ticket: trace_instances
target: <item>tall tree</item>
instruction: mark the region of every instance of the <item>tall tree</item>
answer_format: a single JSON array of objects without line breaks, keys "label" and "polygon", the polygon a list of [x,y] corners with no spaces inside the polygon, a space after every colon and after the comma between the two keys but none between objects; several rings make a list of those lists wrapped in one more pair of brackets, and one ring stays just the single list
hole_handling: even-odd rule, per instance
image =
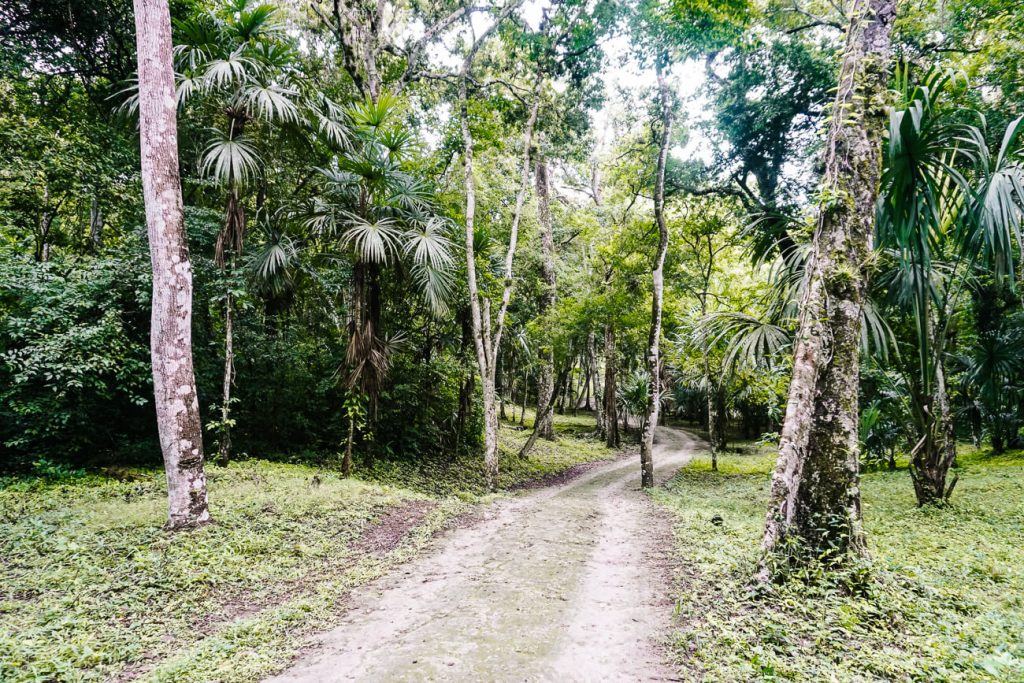
[{"label": "tall tree", "polygon": [[853,6],[825,150],[824,171],[812,250],[806,274],[788,403],[780,441],[780,450],[772,482],[758,579],[768,580],[777,566],[774,561],[783,548],[803,547],[803,553],[790,553],[791,561],[801,562],[827,554],[835,559],[865,552],[859,485],[858,396],[861,320],[866,284],[864,266],[870,254],[880,176],[880,140],[884,125],[892,27],[896,13],[897,0],[856,0]]},{"label": "tall tree", "polygon": [[660,364],[660,344],[664,290],[664,263],[669,241],[669,235],[665,212],[665,174],[672,129],[672,100],[664,73],[667,57],[663,55],[658,58],[656,69],[660,106],[660,134],[654,192],[654,210],[659,239],[652,270],[652,298],[651,321],[646,354],[646,363],[649,376],[649,389],[647,411],[641,442],[641,486],[646,488],[654,486],[653,453],[654,432],[659,420],[661,397]]},{"label": "tall tree", "polygon": [[[250,0],[229,0],[175,25],[182,39],[176,50],[176,71],[179,75],[178,96],[181,107],[206,107],[221,126],[213,129],[202,155],[201,171],[226,191],[224,222],[216,241],[215,262],[227,275],[223,299],[224,363],[217,460],[226,465],[231,459],[232,389],[235,377],[235,347],[233,329],[235,307],[234,282],[237,260],[241,257],[246,237],[248,218],[245,208],[245,185],[259,177],[261,188],[257,210],[262,209],[266,186],[264,152],[259,149],[258,136],[251,129],[267,125],[285,126],[306,120],[296,103],[300,100],[297,54],[287,40],[275,8],[269,5],[257,5]],[[325,119],[315,107],[310,107],[309,117],[324,130]]]},{"label": "tall tree", "polygon": [[[909,311],[915,332],[916,370],[905,373],[911,412],[917,433],[909,468],[919,505],[947,500],[955,487],[956,477],[947,485],[946,478],[956,457],[956,437],[945,367],[955,339],[955,314],[967,292],[969,282],[986,269],[993,284],[1003,286],[1014,281],[1013,241],[1020,243],[1021,205],[1024,170],[1019,161],[1020,149],[1018,141],[1024,128],[1024,117],[1010,123],[993,155],[984,127],[962,124],[963,111],[944,111],[942,101],[953,82],[950,73],[930,71],[920,85],[912,85],[909,69],[901,71],[898,81],[903,96],[890,117],[877,230],[878,244],[897,258],[883,277],[892,307],[899,315]],[[1001,387],[1001,393],[1012,394],[1010,387]],[[995,339],[989,338],[981,343],[989,346]]]},{"label": "tall tree", "polygon": [[178,158],[176,103],[169,8],[166,0],[134,0],[137,41],[142,180],[153,275],[151,333],[151,353],[158,427],[168,486],[169,527],[180,528],[204,523],[210,520],[203,460],[203,448],[198,399],[193,369],[191,336],[192,276],[185,231]]},{"label": "tall tree", "polygon": [[[540,302],[539,313],[542,317],[551,313],[554,309],[556,293],[555,251],[550,200],[549,170],[547,161],[542,152],[538,153],[535,172],[535,183],[539,220],[541,232],[543,291]],[[554,350],[552,342],[549,338],[541,347],[539,355],[540,369],[538,384],[538,399],[533,431],[521,450],[520,455],[525,457],[529,453],[538,437],[554,441],[553,420],[554,396]]]},{"label": "tall tree", "polygon": [[506,315],[511,297],[513,281],[513,265],[518,239],[518,231],[529,183],[532,138],[540,107],[540,88],[543,72],[537,72],[529,102],[529,114],[524,130],[520,181],[504,264],[501,302],[492,323],[490,299],[479,288],[476,271],[475,236],[476,184],[474,176],[473,136],[470,124],[468,87],[476,54],[490,35],[522,2],[512,1],[496,18],[493,24],[474,41],[463,61],[458,78],[459,115],[463,146],[464,179],[466,198],[465,223],[465,241],[472,330],[483,392],[485,433],[484,458],[488,488],[496,491],[498,472],[498,416],[495,384],[498,359]]}]

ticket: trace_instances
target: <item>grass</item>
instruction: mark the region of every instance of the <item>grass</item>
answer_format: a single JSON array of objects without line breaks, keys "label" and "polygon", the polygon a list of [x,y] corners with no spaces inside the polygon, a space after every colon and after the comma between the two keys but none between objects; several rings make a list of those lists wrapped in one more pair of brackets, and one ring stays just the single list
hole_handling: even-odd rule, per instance
[{"label": "grass", "polygon": [[[589,415],[555,415],[554,428],[560,440],[552,443],[538,438],[528,458],[519,458],[518,453],[529,436],[533,423],[533,411],[527,409],[524,428],[507,422],[500,429],[499,449],[500,453],[499,489],[515,489],[529,482],[547,478],[583,462],[591,462],[613,458],[617,453],[606,448],[601,441],[590,438],[595,429],[594,418]],[[387,483],[433,495],[480,496],[486,493],[486,479],[481,458],[474,456],[462,456],[449,460],[427,461],[415,464],[392,462],[378,462],[362,475],[379,482]]]},{"label": "grass", "polygon": [[[0,484],[0,680],[13,682],[114,680],[193,681],[251,681],[280,669],[302,646],[303,636],[327,627],[343,608],[346,593],[415,555],[433,536],[474,503],[491,498],[483,494],[483,470],[478,458],[437,466],[379,466],[351,480],[311,467],[252,460],[208,469],[211,506],[216,522],[193,532],[175,533],[163,531],[165,487],[160,471],[121,471],[117,477],[63,472],[44,478],[5,480]],[[502,486],[510,487],[589,461],[614,457],[615,453],[590,440],[572,436],[583,422],[559,418],[560,442],[542,444],[528,460],[503,457]],[[390,519],[397,522],[397,537],[379,547],[365,542]],[[503,448],[516,450],[526,434],[503,427]]]},{"label": "grass", "polygon": [[[866,596],[793,580],[766,596],[753,594],[749,586],[763,525],[774,452],[750,447],[750,455],[720,455],[720,472],[710,472],[709,457],[699,457],[654,497],[674,514],[679,577],[678,629],[672,643],[684,680],[733,681],[1024,681],[1024,451],[997,457],[983,451],[966,452],[961,458],[961,480],[949,507],[917,509],[907,471],[865,473],[862,484],[864,513],[872,560],[872,580]],[[715,514],[722,517],[721,526],[710,523]]]}]

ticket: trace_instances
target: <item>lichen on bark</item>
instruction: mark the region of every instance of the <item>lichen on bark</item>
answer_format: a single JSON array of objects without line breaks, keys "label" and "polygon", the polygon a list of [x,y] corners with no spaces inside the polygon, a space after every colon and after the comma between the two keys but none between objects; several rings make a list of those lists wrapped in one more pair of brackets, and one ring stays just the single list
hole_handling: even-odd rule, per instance
[{"label": "lichen on bark", "polygon": [[867,553],[862,524],[859,482],[858,400],[861,315],[866,285],[865,265],[869,260],[881,163],[880,154],[884,107],[892,28],[898,0],[857,0],[853,7],[825,151],[825,168],[811,253],[806,269],[792,378],[776,467],[774,471],[757,579],[764,581],[795,563],[803,564],[824,559],[834,563]]}]

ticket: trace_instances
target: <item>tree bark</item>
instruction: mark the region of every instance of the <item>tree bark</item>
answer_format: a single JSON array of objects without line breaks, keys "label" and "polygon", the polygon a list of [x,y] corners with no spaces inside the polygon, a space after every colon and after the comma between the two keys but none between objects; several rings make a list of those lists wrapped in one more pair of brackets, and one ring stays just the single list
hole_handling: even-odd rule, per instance
[{"label": "tree bark", "polygon": [[711,467],[712,471],[717,471],[718,467],[718,454],[720,450],[722,440],[719,408],[718,393],[709,374],[707,388],[707,408],[708,422],[709,442],[711,453]]},{"label": "tree bark", "polygon": [[350,413],[346,443],[346,447],[342,464],[342,476],[347,478],[352,475],[353,463],[352,458],[355,433],[355,415]]},{"label": "tree bark", "polygon": [[[535,187],[538,209],[538,219],[541,229],[542,264],[542,275],[544,282],[544,290],[540,300],[539,315],[542,319],[553,311],[556,295],[555,252],[552,221],[550,209],[550,189],[547,163],[542,154],[538,154],[535,173]],[[534,433],[522,450],[521,455],[526,456],[537,437],[554,441],[553,420],[553,406],[555,390],[554,375],[554,350],[550,342],[545,342],[540,351],[540,378],[538,384],[538,404],[534,427]]]},{"label": "tree bark", "polygon": [[226,296],[225,300],[224,315],[225,330],[224,337],[224,369],[222,387],[221,422],[220,429],[220,441],[218,451],[218,464],[225,466],[230,463],[232,446],[231,439],[230,414],[231,392],[234,375],[233,305],[230,291]]},{"label": "tree bark", "polygon": [[621,442],[619,430],[616,399],[617,387],[617,362],[616,343],[614,327],[606,324],[604,333],[605,378],[604,389],[605,429],[604,435],[607,447],[618,448]]},{"label": "tree bark", "polygon": [[867,552],[862,524],[859,484],[858,403],[860,324],[867,277],[862,268],[869,257],[880,173],[880,137],[883,130],[892,26],[896,13],[896,0],[857,0],[853,8],[826,145],[824,177],[812,252],[808,263],[786,415],[782,430],[779,455],[772,481],[758,579],[770,580],[784,549],[791,563],[806,563],[825,554],[834,559]]},{"label": "tree bark", "polygon": [[598,356],[596,350],[596,336],[594,332],[590,332],[588,336],[588,353],[590,357],[592,389],[594,400],[595,426],[597,433],[603,437],[605,432],[605,413],[603,405],[604,398],[602,393],[601,380],[598,360]]},{"label": "tree bark", "polygon": [[176,104],[170,20],[167,0],[134,0],[137,41],[142,180],[153,274],[151,336],[151,350],[158,429],[168,486],[168,527],[177,529],[207,523],[210,519],[203,462],[203,449],[200,414],[193,368],[191,334],[192,276],[186,239],[177,153]]},{"label": "tree bark", "polygon": [[654,433],[659,421],[660,401],[660,343],[664,286],[663,272],[669,237],[665,213],[665,173],[672,126],[672,105],[667,83],[663,71],[663,65],[660,60],[656,67],[661,104],[661,131],[654,194],[654,211],[659,234],[659,241],[652,272],[652,303],[651,322],[647,348],[646,363],[650,379],[647,410],[641,441],[641,488],[648,488],[654,486],[653,453]]},{"label": "tree bark", "polygon": [[488,489],[497,490],[498,478],[498,418],[495,390],[496,359],[499,352],[505,317],[511,296],[513,281],[513,267],[523,206],[529,185],[530,155],[534,127],[538,116],[540,102],[539,91],[542,74],[538,70],[533,89],[533,100],[523,136],[521,177],[505,260],[501,305],[493,325],[491,320],[490,299],[482,295],[478,287],[475,264],[474,235],[476,201],[473,154],[473,138],[469,123],[467,88],[474,57],[485,40],[520,3],[513,2],[497,17],[495,21],[474,43],[463,62],[459,80],[459,101],[460,125],[463,141],[464,181],[466,193],[465,238],[467,273],[473,335],[482,385],[485,423],[485,442],[484,459]]}]

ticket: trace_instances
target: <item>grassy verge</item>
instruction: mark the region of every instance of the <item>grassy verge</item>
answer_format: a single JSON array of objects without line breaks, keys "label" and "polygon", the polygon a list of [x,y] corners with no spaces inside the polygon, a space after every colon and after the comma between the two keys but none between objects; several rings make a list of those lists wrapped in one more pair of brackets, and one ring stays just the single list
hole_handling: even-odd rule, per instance
[{"label": "grassy verge", "polygon": [[[719,473],[710,472],[708,457],[699,457],[655,497],[675,515],[680,587],[678,605],[679,626],[673,644],[684,680],[915,681],[1024,681],[1024,452],[995,458],[980,451],[962,456],[961,478],[951,507],[918,510],[906,471],[865,473],[862,487],[865,518],[875,575],[868,595],[857,596],[795,582],[766,597],[753,597],[748,588],[760,539],[774,452],[749,447],[750,455],[721,455]],[[710,523],[713,516],[721,515],[721,526]]]},{"label": "grassy verge", "polygon": [[[485,497],[480,459],[468,459],[442,465],[378,467],[350,480],[310,467],[252,460],[208,469],[211,504],[216,523],[192,532],[173,534],[164,531],[164,482],[160,471],[124,471],[115,477],[86,474],[5,481],[0,489],[0,681],[149,680],[165,681],[251,681],[279,669],[302,645],[302,636],[324,628],[343,609],[345,594],[417,554],[437,531]],[[528,460],[504,457],[502,485],[509,487],[586,462],[615,456],[595,442],[575,437],[572,420],[559,420],[562,440],[539,447]],[[504,449],[516,449],[526,434],[506,427],[501,434]]]},{"label": "grassy verge", "polygon": [[[523,427],[509,422],[501,425],[499,445],[500,455],[499,487],[506,490],[519,488],[531,481],[546,479],[579,464],[613,458],[617,453],[606,448],[602,442],[591,437],[595,430],[594,419],[591,415],[555,415],[554,428],[560,440],[553,442],[538,439],[527,459],[517,456],[528,437],[533,424],[533,411],[527,410]],[[473,498],[486,492],[486,479],[481,458],[474,456],[461,456],[450,460],[425,461],[417,464],[390,462],[376,462],[369,471],[364,470],[360,475],[376,481],[395,485],[433,495],[453,495]]]}]

